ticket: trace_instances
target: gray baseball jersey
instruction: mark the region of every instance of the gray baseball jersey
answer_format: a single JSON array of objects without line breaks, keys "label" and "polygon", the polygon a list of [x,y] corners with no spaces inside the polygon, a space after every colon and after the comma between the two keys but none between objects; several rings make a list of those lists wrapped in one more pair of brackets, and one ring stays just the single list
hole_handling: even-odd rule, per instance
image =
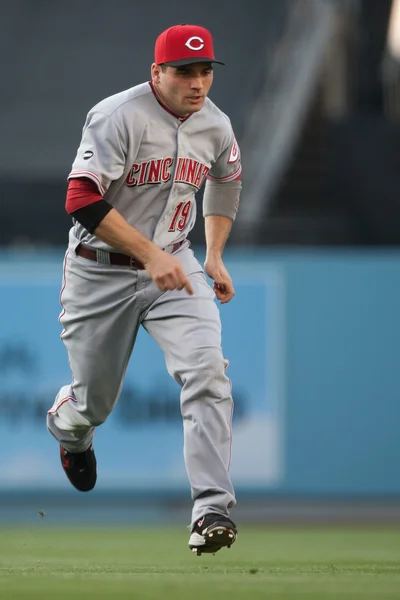
[{"label": "gray baseball jersey", "polygon": [[[151,83],[144,83],[105,99],[89,112],[83,130],[82,139],[69,178],[86,177],[96,182],[100,193],[129,223],[162,248],[186,238],[195,223],[196,215],[195,193],[199,190],[207,177],[219,181],[229,181],[238,178],[241,172],[240,154],[229,119],[210,99],[206,98],[202,110],[185,119],[179,119],[159,103],[153,91]],[[74,234],[76,238],[98,248],[110,249],[107,245],[86,231],[80,224],[76,222]]]}]

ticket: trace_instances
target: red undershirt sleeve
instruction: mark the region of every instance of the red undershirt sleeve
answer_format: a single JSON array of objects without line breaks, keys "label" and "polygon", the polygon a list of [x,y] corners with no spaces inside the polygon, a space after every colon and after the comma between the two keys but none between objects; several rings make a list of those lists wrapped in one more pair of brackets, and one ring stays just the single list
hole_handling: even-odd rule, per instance
[{"label": "red undershirt sleeve", "polygon": [[102,195],[99,192],[96,184],[91,180],[87,178],[74,178],[69,180],[65,206],[67,213],[71,214],[75,211],[103,199]]},{"label": "red undershirt sleeve", "polygon": [[104,218],[113,208],[108,202],[104,200],[102,196],[99,192],[96,184],[91,180],[87,178],[75,178],[70,180],[67,193],[66,202],[66,211],[88,231],[93,234],[97,227]]}]

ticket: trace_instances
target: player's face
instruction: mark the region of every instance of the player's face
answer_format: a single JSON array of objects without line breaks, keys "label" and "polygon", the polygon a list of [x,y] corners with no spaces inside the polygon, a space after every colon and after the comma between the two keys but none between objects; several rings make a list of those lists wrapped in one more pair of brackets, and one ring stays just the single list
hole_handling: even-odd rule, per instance
[{"label": "player's face", "polygon": [[162,70],[159,65],[153,65],[153,81],[161,98],[172,111],[179,115],[185,115],[199,111],[202,107],[213,81],[213,71],[211,63],[195,63],[178,67],[165,66]]}]

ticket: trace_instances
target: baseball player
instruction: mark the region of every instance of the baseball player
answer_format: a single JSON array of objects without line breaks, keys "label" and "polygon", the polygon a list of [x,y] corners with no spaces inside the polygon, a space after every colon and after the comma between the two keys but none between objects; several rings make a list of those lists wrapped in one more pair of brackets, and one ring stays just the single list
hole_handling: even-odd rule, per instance
[{"label": "baseball player", "polygon": [[[226,374],[227,364],[221,349],[221,324],[215,297],[223,304],[233,299],[234,287],[221,257],[238,207],[241,169],[240,154],[229,119],[207,96],[213,81],[214,50],[211,33],[203,27],[185,24],[173,26],[160,34],[155,45],[155,60],[151,67],[151,80],[105,99],[90,110],[84,125],[81,142],[69,177],[66,210],[74,218],[64,263],[60,322],[72,372],[72,382],[61,388],[47,416],[48,430],[59,441],[62,467],[71,483],[80,491],[90,491],[96,484],[97,468],[93,445],[94,430],[107,419],[118,399],[139,326],[143,326],[164,351],[168,372],[181,387],[181,410],[184,428],[184,456],[193,502],[189,548],[198,554],[230,547],[237,537],[237,529],[228,512],[236,503],[230,476],[232,401],[230,381]],[[207,250],[204,270],[213,282],[213,289],[208,285],[203,269],[190,248],[187,237],[196,220],[195,194],[205,182],[203,209]]]}]

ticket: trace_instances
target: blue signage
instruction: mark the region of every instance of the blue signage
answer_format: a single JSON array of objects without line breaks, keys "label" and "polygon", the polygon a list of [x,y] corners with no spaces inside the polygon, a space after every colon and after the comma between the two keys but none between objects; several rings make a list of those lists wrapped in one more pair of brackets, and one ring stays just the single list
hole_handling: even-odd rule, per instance
[{"label": "blue signage", "polygon": [[[58,322],[62,263],[62,256],[29,264],[15,260],[0,263],[0,434],[2,446],[8,450],[3,456],[0,471],[0,488],[42,488],[54,489],[69,485],[60,467],[57,443],[46,430],[45,417],[60,387],[72,380],[65,347],[60,339],[61,327]],[[232,265],[231,270],[236,289],[236,296],[230,304],[221,306],[224,354],[230,363],[228,374],[232,381],[235,406],[233,426],[234,430],[231,474],[236,486],[249,486],[253,489],[264,489],[278,484],[283,474],[282,436],[283,328],[283,288],[280,273],[275,269],[265,269],[258,276]],[[183,437],[179,401],[179,387],[167,373],[163,353],[145,331],[141,329],[133,352],[120,399],[108,421],[96,430],[95,445],[99,465],[98,488],[171,489],[188,488],[183,458]]]}]

